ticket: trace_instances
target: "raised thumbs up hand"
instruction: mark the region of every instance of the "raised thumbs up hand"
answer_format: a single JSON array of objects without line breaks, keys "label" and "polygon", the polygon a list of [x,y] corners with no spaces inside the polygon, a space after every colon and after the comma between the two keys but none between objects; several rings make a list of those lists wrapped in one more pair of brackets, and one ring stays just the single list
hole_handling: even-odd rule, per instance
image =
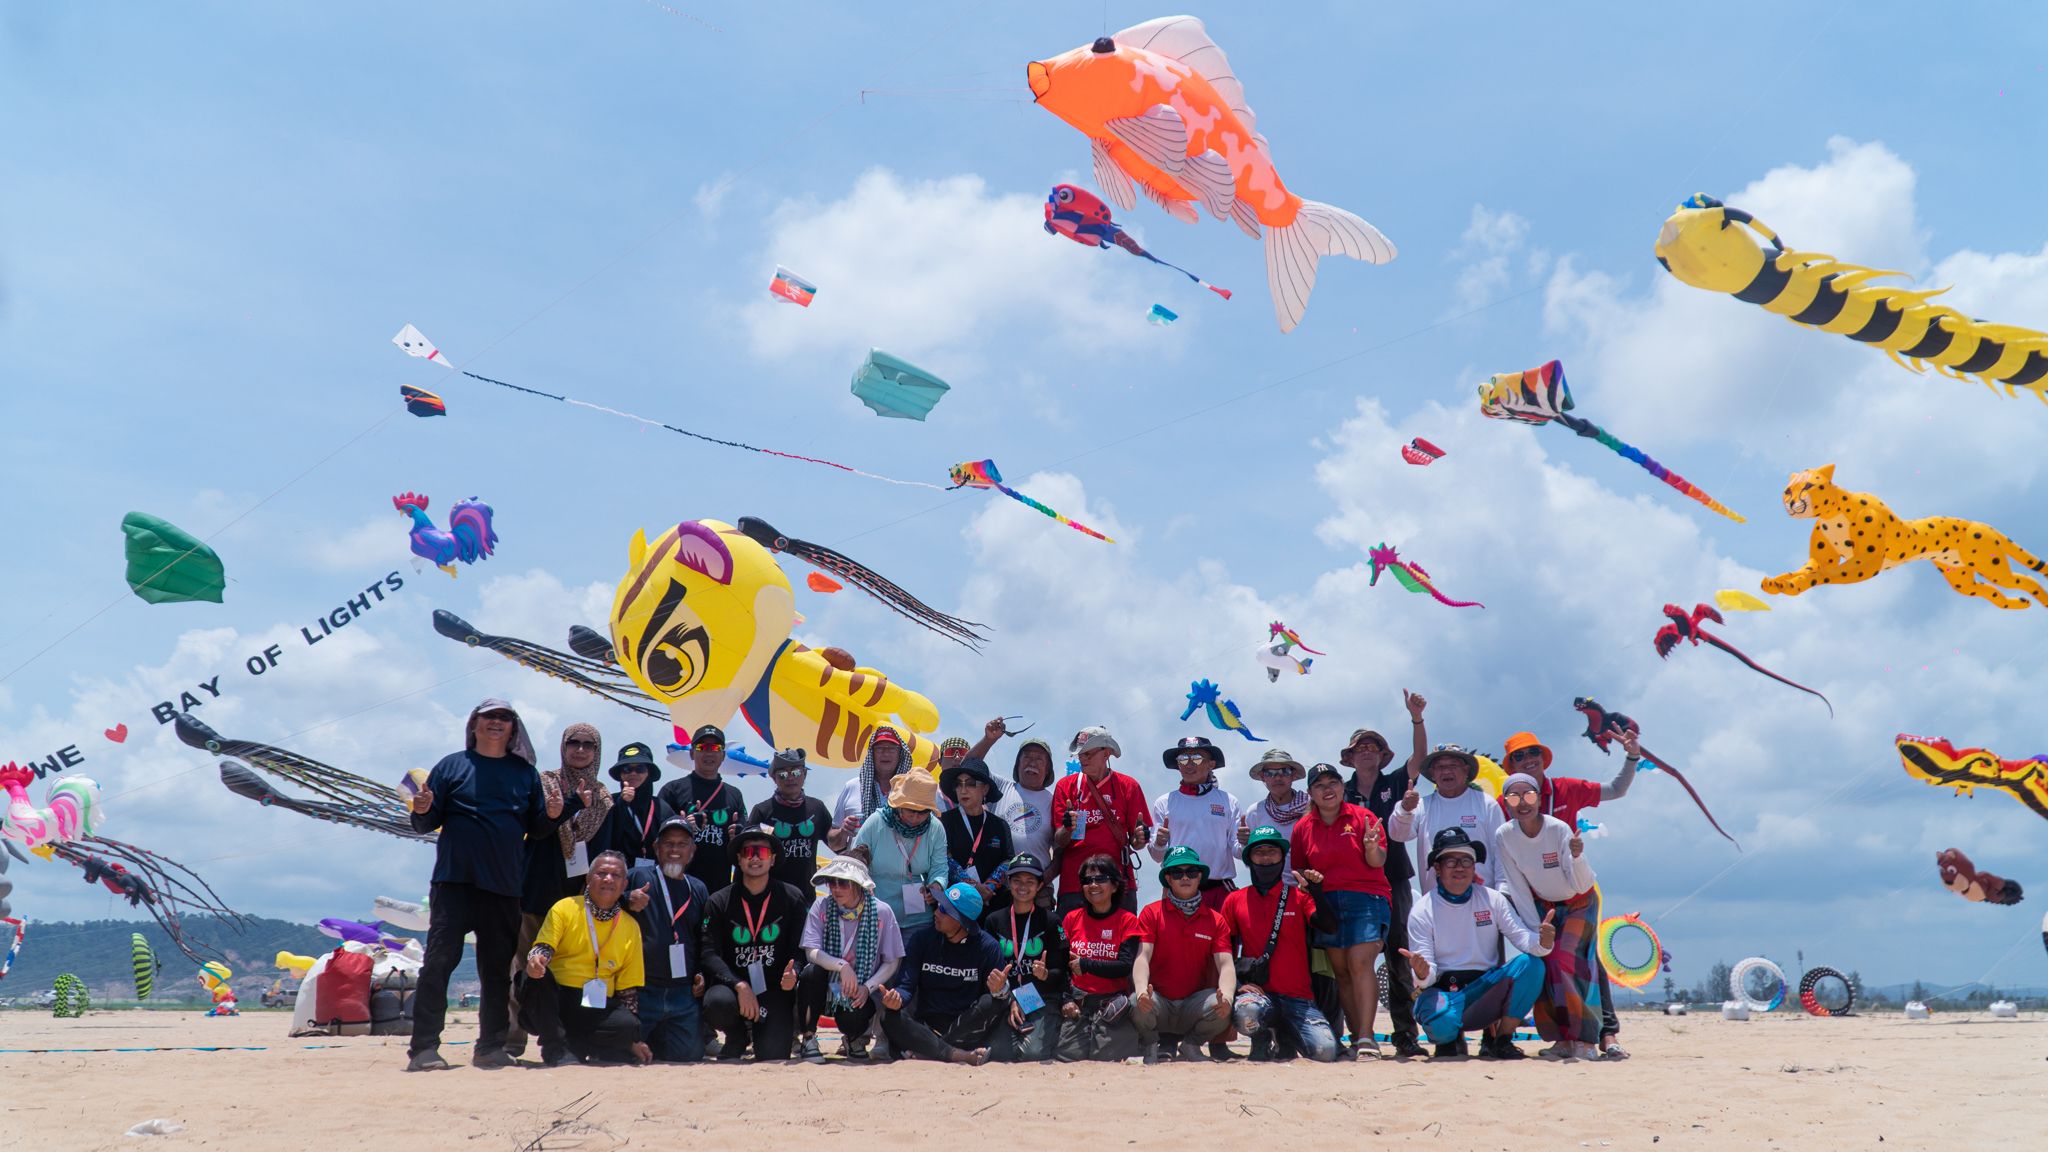
[{"label": "raised thumbs up hand", "polygon": [[1549,948],[1555,943],[1556,929],[1554,922],[1556,914],[1555,907],[1547,913],[1539,928],[1539,938],[1544,947]]},{"label": "raised thumbs up hand", "polygon": [[785,991],[793,990],[797,985],[798,979],[796,966],[793,959],[787,965],[780,981],[781,988]]},{"label": "raised thumbs up hand", "polygon": [[1401,804],[1403,811],[1413,813],[1419,805],[1419,793],[1412,787],[1405,792]]},{"label": "raised thumbs up hand", "polygon": [[1237,842],[1241,847],[1247,844],[1251,833],[1245,816],[1241,814],[1237,834]]},{"label": "raised thumbs up hand", "polygon": [[1170,815],[1163,817],[1154,839],[1154,847],[1164,847],[1168,845],[1170,838]]},{"label": "raised thumbs up hand", "polygon": [[627,896],[627,903],[630,910],[634,912],[640,912],[646,908],[651,898],[651,883],[633,891]]}]

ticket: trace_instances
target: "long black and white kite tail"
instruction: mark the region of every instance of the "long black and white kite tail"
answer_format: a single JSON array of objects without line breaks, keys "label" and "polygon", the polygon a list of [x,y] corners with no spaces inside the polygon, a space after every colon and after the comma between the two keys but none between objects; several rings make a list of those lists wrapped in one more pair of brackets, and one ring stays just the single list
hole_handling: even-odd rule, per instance
[{"label": "long black and white kite tail", "polygon": [[[633,684],[627,673],[616,665],[579,655],[564,653],[518,638],[483,633],[452,613],[436,608],[432,618],[436,632],[474,647],[484,647],[520,664],[583,689],[621,707],[664,722],[671,720],[668,712],[656,706],[659,702]],[[592,629],[573,626],[569,642],[575,647],[580,639],[578,628],[591,640],[604,643]]]},{"label": "long black and white kite tail", "polygon": [[785,552],[858,586],[900,614],[939,634],[973,649],[987,638],[974,630],[984,625],[942,613],[930,607],[896,584],[856,561],[827,547],[784,535],[758,517],[742,516],[736,525],[740,531],[772,552]]}]

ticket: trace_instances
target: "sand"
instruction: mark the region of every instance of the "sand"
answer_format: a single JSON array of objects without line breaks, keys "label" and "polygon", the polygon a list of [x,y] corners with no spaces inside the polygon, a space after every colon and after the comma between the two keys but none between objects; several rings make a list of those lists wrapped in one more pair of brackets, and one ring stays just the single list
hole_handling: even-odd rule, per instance
[{"label": "sand", "polygon": [[[195,1013],[113,1011],[60,1020],[36,1011],[0,1011],[0,1148],[84,1150],[186,1144],[233,1152],[312,1148],[532,1150],[637,1148],[854,1150],[940,1143],[963,1148],[1201,1148],[1658,1149],[1965,1149],[2042,1147],[2048,1127],[2048,1017],[1994,1020],[1982,1014],[1909,1022],[1894,1014],[1827,1020],[1779,1012],[1741,1024],[1710,1015],[1624,1014],[1622,1035],[1634,1058],[1619,1062],[1384,1061],[1376,1064],[1036,1065],[968,1068],[927,1063],[607,1068],[473,1070],[404,1074],[406,1038],[287,1039],[281,1012],[212,1020]],[[261,1044],[263,1051],[59,1052],[25,1054],[12,1049]],[[169,1137],[122,1138],[129,1126],[159,1116],[187,1126]],[[474,1012],[455,1013],[447,1040],[473,1040]],[[448,1044],[450,1060],[467,1059],[467,1045]]]}]

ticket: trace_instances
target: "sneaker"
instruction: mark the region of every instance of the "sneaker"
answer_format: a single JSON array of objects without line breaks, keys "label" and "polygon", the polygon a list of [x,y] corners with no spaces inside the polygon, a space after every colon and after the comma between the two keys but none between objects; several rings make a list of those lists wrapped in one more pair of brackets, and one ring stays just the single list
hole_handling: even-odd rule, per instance
[{"label": "sneaker", "polygon": [[1251,1038],[1250,1043],[1249,1061],[1254,1062],[1266,1062],[1272,1059],[1272,1037],[1270,1032],[1255,1033]]},{"label": "sneaker", "polygon": [[1370,1039],[1363,1039],[1354,1045],[1352,1058],[1357,1061],[1379,1060],[1382,1054],[1380,1047],[1376,1040]]},{"label": "sneaker", "polygon": [[1432,1059],[1445,1059],[1470,1056],[1465,1037],[1461,1036],[1453,1041],[1436,1045],[1431,1055]]},{"label": "sneaker", "polygon": [[480,1051],[474,1053],[471,1063],[473,1067],[484,1069],[497,1069],[515,1066],[517,1062],[513,1054],[503,1048],[498,1050]]},{"label": "sneaker", "polygon": [[846,1037],[842,1039],[840,1054],[850,1060],[867,1060],[869,1057],[867,1036],[863,1035],[858,1037]]},{"label": "sneaker", "polygon": [[720,1062],[737,1062],[742,1060],[746,1053],[745,1047],[738,1044],[725,1044],[720,1046],[716,1059]]},{"label": "sneaker", "polygon": [[1162,1060],[1160,1045],[1156,1043],[1144,1045],[1143,1058],[1143,1064],[1148,1066],[1160,1064]]},{"label": "sneaker", "polygon": [[822,1054],[819,1044],[814,1035],[803,1040],[799,1057],[805,1062],[816,1064],[823,1064],[825,1059]]},{"label": "sneaker", "polygon": [[723,1043],[715,1034],[705,1042],[703,1050],[705,1058],[715,1059],[722,1055]]},{"label": "sneaker", "polygon": [[1222,1041],[1213,1041],[1209,1043],[1208,1054],[1210,1059],[1222,1062],[1227,1062],[1236,1059],[1236,1055],[1227,1043]]},{"label": "sneaker", "polygon": [[1526,1053],[1521,1050],[1509,1036],[1489,1037],[1490,1048],[1481,1055],[1487,1055],[1494,1059],[1515,1060],[1528,1058]]},{"label": "sneaker", "polygon": [[1419,1043],[1416,1037],[1410,1036],[1396,1036],[1393,1040],[1394,1052],[1395,1056],[1401,1058],[1418,1058],[1426,1056],[1427,1052]]},{"label": "sneaker", "polygon": [[1177,1061],[1191,1062],[1207,1062],[1211,1061],[1211,1056],[1204,1052],[1202,1045],[1199,1041],[1191,1040],[1185,1040],[1177,1046],[1175,1057]]},{"label": "sneaker", "polygon": [[548,1069],[554,1069],[580,1066],[581,1061],[574,1053],[566,1049],[551,1054],[543,1047],[541,1054],[541,1067]]},{"label": "sneaker", "polygon": [[438,1047],[421,1050],[412,1054],[407,1068],[407,1072],[446,1070],[451,1067],[438,1051]]}]

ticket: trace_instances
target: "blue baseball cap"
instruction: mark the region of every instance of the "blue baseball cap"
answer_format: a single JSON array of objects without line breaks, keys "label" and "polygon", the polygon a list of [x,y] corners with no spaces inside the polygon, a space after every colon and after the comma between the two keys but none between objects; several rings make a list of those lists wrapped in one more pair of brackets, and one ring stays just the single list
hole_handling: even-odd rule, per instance
[{"label": "blue baseball cap", "polygon": [[939,892],[937,898],[939,909],[962,924],[969,925],[977,923],[983,910],[983,900],[978,890],[966,883],[957,883]]}]

